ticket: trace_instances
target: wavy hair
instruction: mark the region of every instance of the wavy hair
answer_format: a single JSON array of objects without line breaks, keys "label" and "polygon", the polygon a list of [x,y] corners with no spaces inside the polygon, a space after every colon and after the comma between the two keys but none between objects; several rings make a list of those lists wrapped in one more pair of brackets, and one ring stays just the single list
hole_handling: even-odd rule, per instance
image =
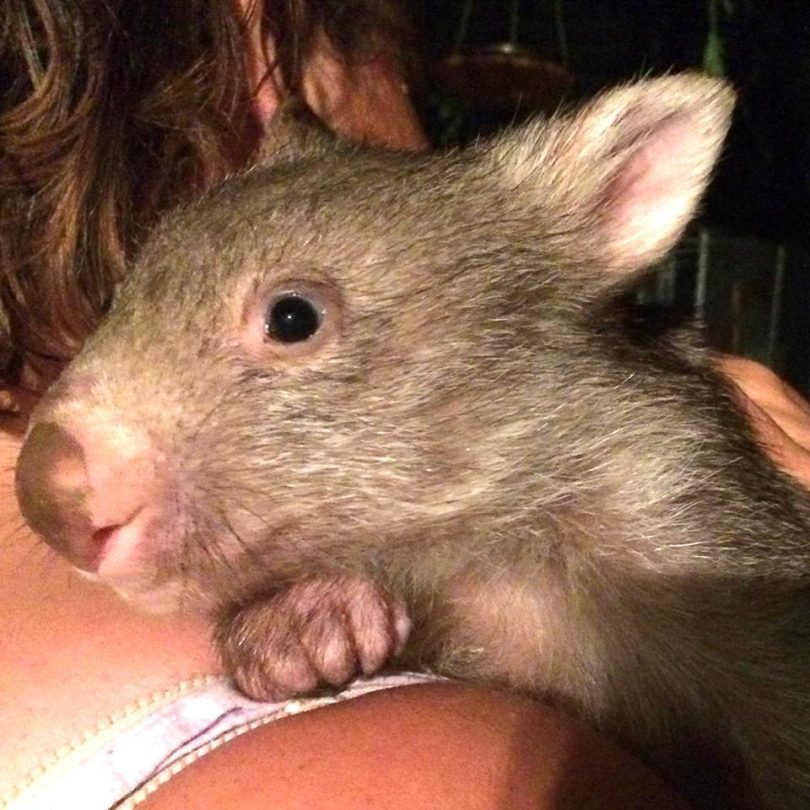
[{"label": "wavy hair", "polygon": [[[246,162],[262,131],[254,114],[248,76],[245,20],[233,0],[0,0],[0,373],[7,384],[16,382],[25,361],[70,359],[100,318],[115,284],[160,213],[209,186]],[[394,0],[268,0],[262,21],[263,30],[273,36],[277,61],[287,93],[300,89],[303,68],[317,41],[325,34],[335,52],[348,60],[361,58],[382,44],[402,57],[408,28],[406,18]]]}]

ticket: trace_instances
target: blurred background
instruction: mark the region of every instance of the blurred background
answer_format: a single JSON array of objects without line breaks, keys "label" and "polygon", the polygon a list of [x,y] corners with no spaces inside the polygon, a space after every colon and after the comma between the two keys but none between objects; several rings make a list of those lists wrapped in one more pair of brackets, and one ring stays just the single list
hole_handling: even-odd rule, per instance
[{"label": "blurred background", "polygon": [[655,309],[663,307],[678,319],[696,315],[704,319],[708,343],[719,349],[748,356],[768,364],[806,394],[810,394],[810,0],[412,0],[420,27],[425,69],[422,103],[431,138],[438,147],[460,144],[527,117],[552,113],[561,104],[573,103],[611,85],[642,76],[695,68],[729,79],[740,96],[731,135],[699,220],[692,226],[672,258],[639,293],[639,302]]}]

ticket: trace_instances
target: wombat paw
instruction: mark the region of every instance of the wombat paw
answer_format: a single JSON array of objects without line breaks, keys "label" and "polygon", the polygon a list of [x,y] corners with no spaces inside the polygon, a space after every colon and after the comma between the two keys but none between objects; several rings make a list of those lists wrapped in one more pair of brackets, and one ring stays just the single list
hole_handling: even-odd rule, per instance
[{"label": "wombat paw", "polygon": [[218,629],[218,640],[224,666],[244,693],[257,700],[278,700],[311,691],[322,685],[342,686],[358,673],[371,675],[402,651],[410,629],[410,621],[403,603],[369,581],[348,577],[317,579],[293,585],[286,591],[241,607],[233,614],[222,621]]}]

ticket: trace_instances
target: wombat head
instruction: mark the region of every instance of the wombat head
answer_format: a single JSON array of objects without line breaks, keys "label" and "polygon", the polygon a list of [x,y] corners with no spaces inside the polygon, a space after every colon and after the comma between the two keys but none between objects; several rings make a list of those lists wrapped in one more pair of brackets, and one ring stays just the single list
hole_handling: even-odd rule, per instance
[{"label": "wombat head", "polygon": [[728,127],[733,94],[721,83],[694,75],[644,81],[608,92],[575,113],[522,127],[465,151],[447,154],[396,154],[341,146],[316,136],[284,150],[163,222],[117,295],[109,316],[35,413],[16,473],[19,498],[30,525],[72,562],[148,606],[238,598],[263,581],[280,582],[315,568],[346,564],[401,538],[431,538],[470,518],[507,522],[536,496],[521,483],[534,470],[564,467],[571,436],[578,430],[577,386],[592,385],[599,334],[591,327],[595,312],[674,244],[695,208]]}]

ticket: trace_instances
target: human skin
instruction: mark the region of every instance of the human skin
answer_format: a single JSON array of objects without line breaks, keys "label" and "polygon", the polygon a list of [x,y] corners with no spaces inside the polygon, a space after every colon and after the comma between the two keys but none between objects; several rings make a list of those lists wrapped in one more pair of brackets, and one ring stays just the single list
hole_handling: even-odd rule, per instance
[{"label": "human skin", "polygon": [[[539,808],[682,807],[678,800],[632,758],[568,716],[519,696],[447,684],[399,689],[287,719],[250,732],[197,762],[153,795],[146,806],[152,808],[350,807]],[[219,672],[205,621],[199,617],[153,617],[135,613],[106,589],[79,577],[24,528],[13,494],[13,471],[23,416],[0,432],[0,521],[8,538],[0,547],[0,712],[4,725],[0,741],[0,795],[35,768],[37,762],[134,702],[196,675]],[[421,148],[425,141],[396,68],[382,60],[348,68],[322,50],[313,61],[303,83],[308,102],[340,134],[397,148]],[[739,387],[741,400],[768,451],[790,472],[810,486],[810,411],[802,400],[762,367],[725,357],[720,366]],[[256,98],[261,119],[269,122],[279,98],[272,74]],[[255,77],[264,76],[265,66],[255,58]]]},{"label": "human skin", "polygon": [[739,401],[751,421],[760,442],[778,465],[798,479],[805,487],[810,488],[810,404],[768,368],[748,359],[720,354],[716,360],[716,366],[735,386]]}]

